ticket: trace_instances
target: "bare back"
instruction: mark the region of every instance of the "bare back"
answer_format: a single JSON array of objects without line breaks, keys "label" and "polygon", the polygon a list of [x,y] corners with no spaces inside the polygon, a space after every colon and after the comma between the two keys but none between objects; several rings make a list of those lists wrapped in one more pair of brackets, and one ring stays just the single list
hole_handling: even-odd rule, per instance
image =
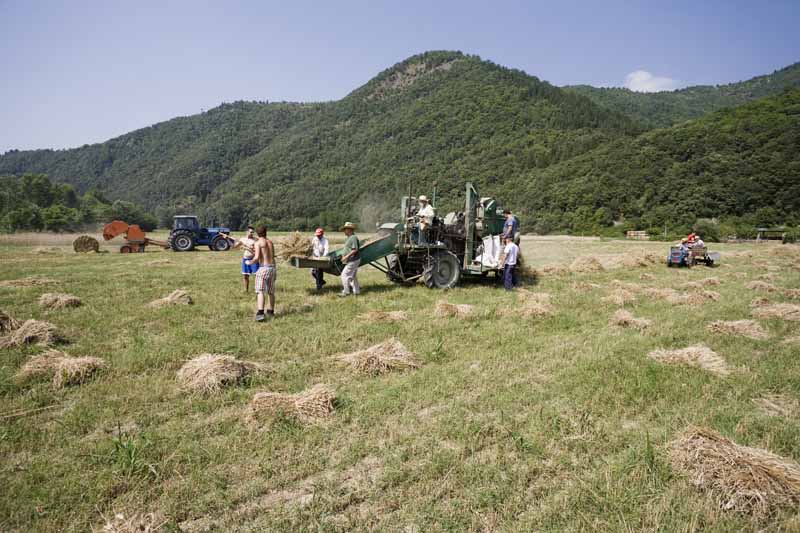
[{"label": "bare back", "polygon": [[259,266],[267,266],[275,264],[274,257],[274,246],[271,240],[265,237],[260,237],[255,245],[255,254],[254,259],[258,262]]}]

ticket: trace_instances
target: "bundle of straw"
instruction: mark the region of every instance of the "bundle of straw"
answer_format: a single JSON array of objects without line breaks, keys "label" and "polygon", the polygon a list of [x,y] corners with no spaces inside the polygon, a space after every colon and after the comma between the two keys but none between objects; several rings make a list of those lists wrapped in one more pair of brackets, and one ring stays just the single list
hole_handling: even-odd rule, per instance
[{"label": "bundle of straw", "polygon": [[362,373],[374,375],[386,373],[393,370],[418,369],[421,363],[417,357],[395,338],[391,338],[387,341],[356,352],[335,356],[336,359],[347,364],[352,368]]},{"label": "bundle of straw", "polygon": [[307,390],[296,394],[287,394],[264,392],[255,394],[249,406],[253,418],[284,416],[296,419],[304,423],[314,423],[330,416],[334,409],[335,393],[328,385],[319,384]]},{"label": "bundle of straw", "polygon": [[646,330],[652,323],[652,321],[648,319],[635,318],[629,311],[622,309],[616,311],[610,320],[610,324],[622,327],[630,327],[639,330]]},{"label": "bundle of straw", "polygon": [[600,272],[605,270],[603,266],[597,258],[593,256],[582,256],[577,258],[570,264],[569,269],[571,272],[578,273],[585,273]]},{"label": "bundle of straw", "polygon": [[9,332],[18,329],[20,325],[20,322],[1,310],[0,311],[0,333]]},{"label": "bundle of straw", "polygon": [[165,297],[151,302],[150,302],[147,307],[156,308],[173,305],[190,305],[194,303],[187,291],[181,289],[177,289]]},{"label": "bundle of straw", "polygon": [[251,362],[237,360],[232,356],[221,354],[202,354],[186,362],[177,372],[177,379],[185,389],[205,394],[217,393],[224,387],[237,384],[255,371],[261,369],[261,365]]},{"label": "bundle of straw", "polygon": [[437,301],[435,309],[435,315],[441,317],[471,318],[474,314],[474,306],[467,304],[451,304],[444,301]]},{"label": "bundle of straw", "polygon": [[760,324],[752,320],[747,320],[725,321],[718,320],[713,322],[707,326],[708,330],[715,333],[734,335],[739,335],[759,340],[767,338],[767,334]]},{"label": "bundle of straw", "polygon": [[73,357],[57,350],[49,350],[41,354],[31,357],[20,369],[15,376],[18,381],[26,381],[32,378],[47,377],[52,377],[53,386],[59,389],[69,385],[81,384],[91,377],[97,370],[106,366],[105,360],[94,357]]},{"label": "bundle of straw", "polygon": [[62,340],[62,338],[54,325],[48,322],[30,319],[26,321],[15,330],[5,337],[0,339],[0,348],[19,347],[28,344],[36,344],[42,346],[50,346]]},{"label": "bundle of straw", "polygon": [[283,238],[280,242],[276,253],[278,257],[287,262],[291,257],[296,255],[306,257],[311,254],[311,239],[308,237],[303,235],[299,232],[295,231],[295,232]]},{"label": "bundle of straw", "polygon": [[79,298],[72,295],[61,293],[43,293],[39,299],[39,305],[47,309],[62,309],[68,307],[76,307],[80,306],[82,302]]},{"label": "bundle of straw", "polygon": [[657,361],[668,364],[681,364],[691,366],[698,367],[720,376],[726,376],[730,372],[726,361],[707,346],[701,344],[681,349],[676,349],[670,350],[662,349],[651,351],[647,356]]}]

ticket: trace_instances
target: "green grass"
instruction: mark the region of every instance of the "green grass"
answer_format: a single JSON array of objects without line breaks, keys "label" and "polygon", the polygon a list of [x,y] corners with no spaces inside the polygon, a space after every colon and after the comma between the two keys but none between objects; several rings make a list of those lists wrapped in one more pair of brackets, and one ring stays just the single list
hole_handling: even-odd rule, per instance
[{"label": "green grass", "polygon": [[[0,308],[19,319],[34,318],[53,321],[71,341],[62,348],[70,354],[103,357],[109,367],[81,386],[55,391],[47,380],[19,385],[12,376],[37,347],[0,351],[0,415],[21,409],[57,406],[28,416],[0,420],[0,531],[85,531],[117,512],[159,514],[168,530],[371,530],[446,531],[477,530],[755,530],[768,525],[774,530],[800,527],[797,511],[783,510],[764,523],[720,509],[670,467],[664,445],[690,424],[711,426],[741,444],[764,447],[795,460],[800,459],[800,420],[762,415],[751,400],[772,391],[800,398],[800,367],[794,347],[779,341],[800,332],[800,324],[775,320],[761,321],[771,335],[764,341],[714,335],[704,328],[711,320],[749,318],[749,302],[758,295],[743,286],[773,264],[780,287],[800,287],[800,272],[789,268],[792,257],[771,255],[774,247],[756,248],[764,258],[726,258],[725,252],[748,248],[719,245],[725,267],[679,270],[658,266],[542,279],[535,289],[552,293],[556,313],[552,318],[523,320],[501,316],[503,309],[517,305],[517,299],[492,285],[468,284],[446,293],[393,286],[372,268],[359,271],[364,293],[357,299],[338,300],[339,279],[329,277],[328,292],[317,297],[309,271],[278,266],[278,319],[260,325],[253,321],[255,295],[242,293],[238,254],[210,252],[76,255],[65,247],[60,254],[39,255],[22,241],[0,241],[0,280],[38,275],[59,280],[56,286],[0,289]],[[674,306],[641,298],[625,307],[655,323],[646,335],[607,326],[615,306],[600,301],[610,290],[575,291],[573,281],[607,284],[614,279],[667,288],[708,276],[719,276],[721,300],[701,306]],[[337,411],[329,421],[310,427],[288,419],[256,429],[245,417],[247,404],[256,391],[296,392],[326,382],[338,391]],[[213,397],[192,396],[179,389],[174,374],[186,359],[204,352],[228,353],[268,365],[269,371]],[[394,335],[425,362],[420,370],[381,377],[357,376],[330,357],[381,342]],[[524,241],[523,250],[531,263],[544,264],[590,254],[606,259],[630,250],[667,250],[664,244],[545,239]],[[655,347],[680,347],[700,342],[708,344],[736,369],[727,379],[696,369],[661,365],[645,357]],[[432,311],[439,298],[478,306],[480,317],[469,321],[435,318]],[[42,292],[68,291],[84,300],[81,308],[45,312],[35,303]],[[372,309],[409,311],[409,320],[399,324],[364,324],[355,317]],[[189,290],[195,305],[154,310],[145,305],[179,287]],[[147,262],[164,257],[173,263],[148,267]],[[657,276],[654,281],[639,280],[644,271]]]}]

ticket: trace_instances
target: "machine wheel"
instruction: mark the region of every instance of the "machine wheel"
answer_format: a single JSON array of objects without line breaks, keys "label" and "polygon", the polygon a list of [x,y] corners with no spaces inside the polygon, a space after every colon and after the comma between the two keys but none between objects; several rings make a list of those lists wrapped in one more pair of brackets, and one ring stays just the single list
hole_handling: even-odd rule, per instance
[{"label": "machine wheel", "polygon": [[212,251],[228,251],[230,248],[230,242],[227,238],[219,236],[215,238],[209,246]]},{"label": "machine wheel", "polygon": [[439,251],[430,256],[423,273],[423,281],[428,288],[451,289],[459,282],[461,272],[458,258],[452,253],[448,251]]},{"label": "machine wheel", "polygon": [[173,250],[177,252],[186,251],[192,251],[195,246],[194,236],[192,232],[188,230],[175,230],[169,236],[168,243]]},{"label": "machine wheel", "polygon": [[123,245],[120,249],[120,253],[130,253],[132,252],[132,248],[128,245]]}]

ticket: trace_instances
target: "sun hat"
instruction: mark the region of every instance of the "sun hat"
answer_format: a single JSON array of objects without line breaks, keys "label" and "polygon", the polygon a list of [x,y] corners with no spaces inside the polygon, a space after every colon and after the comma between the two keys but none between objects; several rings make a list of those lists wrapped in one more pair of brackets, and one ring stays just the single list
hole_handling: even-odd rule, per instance
[{"label": "sun hat", "polygon": [[427,202],[429,201],[427,196],[425,195],[420,195],[418,199],[418,201],[423,201]]},{"label": "sun hat", "polygon": [[345,222],[340,228],[340,231],[342,231],[346,229],[350,229],[354,230],[356,229],[356,225],[351,222],[347,221],[349,222]]}]

